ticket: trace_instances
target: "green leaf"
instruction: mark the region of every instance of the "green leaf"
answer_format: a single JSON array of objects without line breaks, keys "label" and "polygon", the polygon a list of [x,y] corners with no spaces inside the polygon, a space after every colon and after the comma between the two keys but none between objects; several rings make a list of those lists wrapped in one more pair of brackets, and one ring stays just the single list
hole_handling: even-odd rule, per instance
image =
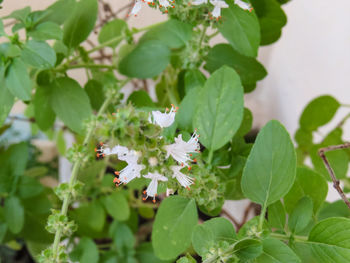
[{"label": "green leaf", "polygon": [[318,220],[322,220],[331,217],[345,217],[349,218],[350,216],[350,211],[346,204],[345,204],[343,200],[339,200],[332,203],[330,203],[324,202],[323,206],[321,208],[319,213],[318,214]]},{"label": "green leaf", "polygon": [[272,43],[277,41],[280,37],[282,32],[282,28],[287,24],[287,18],[280,5],[276,0],[250,0],[259,19],[261,34],[261,45],[268,45]]},{"label": "green leaf", "polygon": [[268,207],[268,222],[270,226],[270,227],[283,230],[285,226],[286,220],[286,212],[282,203],[279,199],[278,201],[277,201],[269,206]]},{"label": "green leaf", "polygon": [[20,181],[18,187],[18,195],[22,198],[28,198],[36,196],[40,194],[44,191],[44,187],[36,180],[35,179],[28,176],[21,176]]},{"label": "green leaf", "polygon": [[255,262],[260,263],[301,263],[301,261],[291,248],[290,248],[284,243],[279,240],[271,238],[267,238],[262,241],[263,245],[263,253],[257,258]]},{"label": "green leaf", "polygon": [[78,133],[82,132],[83,128],[83,121],[90,117],[91,113],[91,108],[88,96],[85,92],[75,80],[65,77],[55,79],[56,80],[47,88],[51,88],[51,94],[50,101],[52,108],[56,114],[69,128]]},{"label": "green leaf", "polygon": [[294,210],[298,202],[302,197],[307,196],[311,198],[313,205],[313,210],[315,215],[322,205],[325,200],[327,196],[328,190],[328,186],[326,180],[319,174],[307,168],[298,168],[296,178],[293,186],[286,196],[284,197],[284,201],[285,207],[287,212],[290,213]]},{"label": "green leaf", "polygon": [[292,233],[296,234],[300,234],[308,225],[310,222],[312,218],[313,210],[313,205],[312,201],[309,197],[305,196],[306,197],[301,198],[298,202],[290,215],[288,222],[288,226]]},{"label": "green leaf", "polygon": [[57,40],[61,40],[63,36],[63,32],[59,25],[53,22],[46,22],[38,24],[33,30],[32,30],[28,32],[28,35],[34,39],[37,40],[41,41],[53,39]]},{"label": "green leaf", "polygon": [[5,220],[10,231],[15,234],[19,233],[22,229],[24,224],[24,210],[22,205],[18,197],[14,196],[11,196],[5,200],[4,207],[5,216]]},{"label": "green leaf", "polygon": [[340,103],[334,98],[330,96],[326,95],[325,96],[321,96],[313,100],[307,105],[302,114],[300,118],[300,125],[303,129],[313,131],[326,124],[333,119],[333,118],[340,106]]},{"label": "green leaf", "polygon": [[54,22],[60,25],[62,24],[69,19],[72,15],[75,9],[76,4],[77,4],[76,0],[58,0],[47,8],[46,10],[50,12],[44,19],[44,21],[49,21]]},{"label": "green leaf", "polygon": [[213,151],[220,148],[230,141],[240,127],[243,117],[243,112],[244,108],[243,101],[243,89],[238,74],[231,68],[224,66],[211,75],[211,77],[206,82],[204,87],[201,92],[197,105],[197,109],[194,116],[193,123],[194,127],[198,128],[200,136],[200,142],[207,148]]},{"label": "green leaf", "polygon": [[5,80],[4,76],[5,72],[5,66],[0,63],[0,127],[2,126],[7,117],[11,110],[14,103],[14,97],[10,92],[8,88],[6,88],[5,84]]},{"label": "green leaf", "polygon": [[66,46],[70,48],[74,48],[78,46],[82,42],[87,39],[90,33],[93,29],[97,18],[98,6],[97,0],[80,0],[75,6],[73,13],[70,17],[65,23],[64,26],[63,37],[63,41]]},{"label": "green leaf", "polygon": [[96,110],[100,110],[99,109],[102,105],[105,99],[103,84],[97,80],[91,79],[86,83],[84,88],[86,92],[89,97],[92,108]]},{"label": "green leaf", "polygon": [[308,239],[308,242],[304,243],[312,254],[312,258],[319,263],[327,263],[332,262],[336,263],[349,262],[350,260],[350,236],[349,232],[350,224],[350,220],[345,218],[329,218],[320,222],[312,229]]},{"label": "green leaf", "polygon": [[232,3],[229,8],[222,9],[222,15],[224,18],[223,23],[218,26],[220,32],[229,42],[235,50],[242,54],[246,56],[256,57],[258,48],[260,43],[260,28],[258,20],[254,12],[247,12],[236,5]]},{"label": "green leaf", "polygon": [[31,7],[28,6],[21,9],[13,11],[10,15],[5,18],[13,18],[24,23],[26,22],[26,19],[28,15],[29,15],[31,11]]},{"label": "green leaf", "polygon": [[[102,27],[100,32],[98,38],[99,43],[102,44],[120,36],[122,36],[127,29],[127,25],[125,21],[120,19],[116,19],[107,23]],[[121,41],[121,40],[117,42],[112,42],[114,43],[107,45],[114,49]]]},{"label": "green leaf", "polygon": [[179,196],[172,196],[164,199],[158,210],[153,227],[152,236],[152,243],[156,256],[164,260],[168,260],[176,258],[180,254],[184,252],[190,245],[191,241],[191,237],[193,229],[197,223],[198,219],[197,211],[194,199],[189,199]]},{"label": "green leaf", "polygon": [[200,70],[196,69],[191,69],[193,70],[187,70],[185,73],[184,78],[185,94],[187,94],[190,90],[200,87],[198,88],[202,88],[204,86],[206,79],[206,78]]},{"label": "green leaf", "polygon": [[296,171],[296,156],[293,144],[288,133],[282,125],[277,121],[271,121],[263,127],[259,133],[255,143],[250,153],[243,172],[242,183],[241,185],[244,195],[254,202],[258,203],[265,207],[275,202],[288,193],[294,182]]},{"label": "green leaf", "polygon": [[229,66],[236,70],[239,75],[244,86],[251,85],[255,85],[256,82],[264,78],[267,74],[267,72],[263,66],[255,58],[249,57],[242,55],[235,50],[228,44],[219,44],[211,48],[206,58],[206,63],[205,67],[209,72],[213,72],[222,66],[225,65]]},{"label": "green leaf", "polygon": [[47,130],[52,127],[55,121],[56,116],[50,105],[50,89],[51,88],[47,87],[38,86],[35,93],[33,101],[35,118],[36,122],[41,130]]},{"label": "green leaf", "polygon": [[173,19],[171,19],[166,22],[150,30],[143,35],[140,40],[142,42],[152,40],[157,40],[168,46],[170,48],[179,48],[183,46],[191,39],[192,35],[192,26],[183,22]]},{"label": "green leaf", "polygon": [[152,78],[158,75],[166,68],[170,61],[170,51],[168,47],[161,42],[151,40],[153,41],[146,41],[141,43],[132,51],[122,59],[119,65],[119,72],[127,76],[144,79],[148,78]]},{"label": "green leaf", "polygon": [[198,93],[200,92],[199,88],[195,88],[190,90],[189,90],[181,102],[179,109],[176,115],[175,114],[175,119],[177,123],[179,128],[191,132],[193,131],[192,122],[193,124],[193,117],[195,113],[197,101]]},{"label": "green leaf", "polygon": [[116,246],[119,251],[121,251],[124,249],[131,250],[135,245],[135,238],[131,230],[125,223],[121,223],[117,221],[114,221],[111,225],[109,230],[109,234],[113,239]]},{"label": "green leaf", "polygon": [[56,54],[54,50],[45,42],[41,42],[33,40],[29,40],[24,46],[22,52],[21,57],[24,62],[36,68],[42,69],[46,69],[54,67],[56,62]]},{"label": "green leaf", "polygon": [[236,239],[236,235],[235,230],[231,222],[224,218],[218,217],[204,222],[204,223],[195,227],[192,234],[192,244],[195,251],[202,257],[206,255],[212,247],[220,241],[231,241]]},{"label": "green leaf", "polygon": [[149,107],[152,108],[156,107],[155,104],[152,100],[147,92],[143,90],[138,90],[140,91],[135,91],[128,97],[127,102],[130,102],[137,108]]},{"label": "green leaf", "polygon": [[78,245],[74,248],[70,255],[71,260],[76,261],[82,263],[97,263],[99,259],[99,252],[97,247],[95,243],[92,239],[86,237],[82,237]]},{"label": "green leaf", "polygon": [[127,201],[123,194],[120,192],[115,192],[110,195],[103,197],[102,200],[101,200],[104,206],[108,213],[109,214],[115,219],[119,221],[124,221],[128,219],[130,215],[130,209]]},{"label": "green leaf", "polygon": [[153,246],[152,248],[152,243],[148,242],[146,242],[141,244],[137,247],[136,256],[137,260],[138,259],[140,263],[161,263],[170,262],[172,261],[167,261],[161,260],[154,255]]},{"label": "green leaf", "polygon": [[253,121],[253,117],[252,113],[248,108],[244,108],[244,114],[242,122],[240,127],[236,134],[236,136],[244,136],[252,129]]},{"label": "green leaf", "polygon": [[243,262],[256,258],[262,254],[263,250],[262,244],[260,240],[252,239],[245,239],[236,243],[234,247],[235,253]]},{"label": "green leaf", "polygon": [[26,141],[20,143],[11,145],[9,149],[8,150],[9,158],[11,169],[12,175],[16,176],[20,176],[24,173],[27,163],[29,157],[29,153],[28,144]]},{"label": "green leaf", "polygon": [[8,68],[5,78],[5,82],[7,87],[12,94],[22,100],[30,100],[31,95],[32,83],[31,81],[25,65],[21,59],[17,58],[15,58]]}]

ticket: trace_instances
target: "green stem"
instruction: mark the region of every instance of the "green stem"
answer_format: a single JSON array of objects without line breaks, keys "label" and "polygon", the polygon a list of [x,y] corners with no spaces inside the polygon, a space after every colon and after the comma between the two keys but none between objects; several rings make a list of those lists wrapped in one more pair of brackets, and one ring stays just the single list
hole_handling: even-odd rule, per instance
[{"label": "green stem", "polygon": [[259,218],[258,231],[261,232],[262,232],[263,228],[263,225],[264,221],[267,208],[267,206],[265,203],[262,207],[261,213]]},{"label": "green stem", "polygon": [[111,65],[95,64],[77,64],[75,65],[63,65],[55,69],[55,71],[65,71],[70,69],[87,68],[103,68],[115,70],[116,68],[116,67]]},{"label": "green stem", "polygon": [[[73,166],[72,172],[69,183],[69,187],[71,187],[75,184],[81,163],[82,163],[81,159],[78,159]],[[55,261],[56,260],[58,249],[59,244],[62,236],[62,228],[59,228],[57,232],[55,234],[54,241],[52,249],[54,257]],[[66,216],[71,197],[71,193],[69,191],[68,193],[64,198],[63,203],[61,209],[61,214]],[[111,96],[105,100],[99,111],[97,115],[98,117],[102,115],[105,111],[111,102],[114,98]],[[93,134],[94,129],[95,127],[94,126],[90,126],[83,142],[83,146],[86,146],[91,139]],[[124,86],[127,81],[126,80],[123,84]]]},{"label": "green stem", "polygon": [[211,164],[213,157],[213,150],[210,150],[209,152],[208,159],[208,163]]},{"label": "green stem", "polygon": [[203,31],[202,31],[199,43],[199,48],[201,48],[204,38],[205,38],[208,27],[209,26],[204,26]]},{"label": "green stem", "polygon": [[[288,235],[281,234],[277,233],[270,233],[270,236],[278,239],[288,241],[290,240],[290,236]],[[298,242],[302,242],[307,241],[308,238],[305,236],[301,236],[293,235],[294,240]]]}]

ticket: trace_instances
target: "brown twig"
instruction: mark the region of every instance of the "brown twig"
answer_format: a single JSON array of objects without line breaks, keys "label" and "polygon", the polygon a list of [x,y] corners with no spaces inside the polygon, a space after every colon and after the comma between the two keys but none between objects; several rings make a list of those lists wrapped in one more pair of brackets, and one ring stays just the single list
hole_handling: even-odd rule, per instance
[{"label": "brown twig", "polygon": [[322,159],[327,169],[329,174],[332,179],[333,183],[333,187],[336,189],[343,200],[350,210],[350,203],[340,186],[340,182],[337,179],[335,175],[334,171],[330,165],[325,155],[326,152],[331,151],[342,149],[350,148],[350,143],[344,143],[346,144],[331,146],[319,149],[318,153],[319,155]]},{"label": "brown twig", "polygon": [[226,216],[227,217],[232,221],[238,231],[239,227],[240,229],[240,223],[229,213],[224,209],[222,209],[221,214]]}]

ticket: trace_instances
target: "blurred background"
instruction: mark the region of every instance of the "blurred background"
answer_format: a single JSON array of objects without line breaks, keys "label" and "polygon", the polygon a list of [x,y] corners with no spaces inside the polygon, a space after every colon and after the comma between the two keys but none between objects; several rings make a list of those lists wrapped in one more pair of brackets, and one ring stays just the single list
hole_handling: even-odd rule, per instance
[{"label": "blurred background", "polygon": [[[259,82],[256,90],[250,94],[246,95],[246,106],[251,109],[254,115],[254,128],[258,129],[271,119],[279,119],[293,136],[298,126],[298,121],[301,113],[306,104],[315,97],[326,94],[332,95],[343,104],[350,104],[350,90],[348,86],[350,82],[350,20],[347,19],[350,8],[350,0],[293,0],[282,6],[288,17],[288,23],[283,29],[282,35],[278,42],[272,45],[260,48],[258,60],[264,65],[268,72],[267,76],[263,81]],[[0,11],[1,16],[9,15],[12,11],[29,5],[34,10],[40,10],[53,3],[53,0],[25,0],[19,1],[5,0]],[[142,10],[137,17],[130,17],[129,22],[133,27],[143,27],[166,19],[166,16],[144,5]],[[42,159],[55,157],[55,144],[46,142],[42,140],[36,140],[34,143],[43,149]],[[70,174],[70,164],[62,157],[60,162],[60,181],[66,181]],[[225,207],[237,216],[239,208],[246,205],[244,201],[229,202]],[[116,10],[133,1],[125,0],[104,0]],[[22,114],[26,106],[18,102],[12,110],[11,115]],[[72,71],[72,76],[83,84],[86,78],[82,71]],[[344,115],[345,111],[339,110],[336,117],[329,126],[334,126]],[[337,193],[330,186],[328,201],[338,199]],[[350,122],[344,128],[344,140],[350,140]],[[69,147],[73,140],[68,133],[64,135]],[[22,121],[17,124],[18,130],[27,130]],[[120,13],[120,17],[125,17],[127,9]],[[325,134],[329,130],[327,125],[321,132]],[[214,42],[224,40],[214,38]],[[18,136],[26,136],[23,132]],[[125,93],[129,93],[126,88]]]}]

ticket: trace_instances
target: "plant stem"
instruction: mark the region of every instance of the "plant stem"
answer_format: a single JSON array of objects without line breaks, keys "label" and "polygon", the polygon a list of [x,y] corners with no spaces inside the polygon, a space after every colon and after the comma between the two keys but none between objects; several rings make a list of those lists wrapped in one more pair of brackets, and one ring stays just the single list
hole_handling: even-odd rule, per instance
[{"label": "plant stem", "polygon": [[[79,170],[80,167],[82,162],[80,158],[78,161],[77,160],[73,166],[73,167],[69,183],[69,187],[71,187],[75,184]],[[58,249],[59,244],[62,236],[62,228],[59,228],[57,232],[55,234],[54,241],[52,249],[54,257],[55,261],[56,260]],[[61,210],[61,215],[66,215],[70,201],[71,197],[71,193],[69,191],[68,193],[64,198]],[[114,99],[112,95],[106,99],[98,112],[97,116],[101,116],[105,111],[113,99]],[[91,139],[93,134],[94,129],[95,127],[94,126],[90,126],[86,135],[83,142],[83,146],[85,147]],[[124,82],[123,83],[124,86],[125,84],[128,80]]]},{"label": "plant stem", "polygon": [[263,225],[264,221],[267,208],[267,206],[265,203],[262,207],[261,213],[259,218],[258,231],[261,232],[262,232],[263,228]]},{"label": "plant stem", "polygon": [[58,68],[54,70],[57,71],[64,71],[69,69],[86,68],[103,68],[115,70],[116,68],[116,67],[111,65],[97,64],[78,64],[74,65],[66,65]]},{"label": "plant stem", "polygon": [[209,152],[208,159],[208,163],[211,164],[213,157],[213,150],[210,150]]},{"label": "plant stem", "polygon": [[[270,233],[270,236],[278,239],[288,241],[290,240],[290,236],[282,234],[276,233]],[[307,241],[307,237],[305,236],[299,236],[293,235],[294,240],[297,241],[302,242]]]}]

